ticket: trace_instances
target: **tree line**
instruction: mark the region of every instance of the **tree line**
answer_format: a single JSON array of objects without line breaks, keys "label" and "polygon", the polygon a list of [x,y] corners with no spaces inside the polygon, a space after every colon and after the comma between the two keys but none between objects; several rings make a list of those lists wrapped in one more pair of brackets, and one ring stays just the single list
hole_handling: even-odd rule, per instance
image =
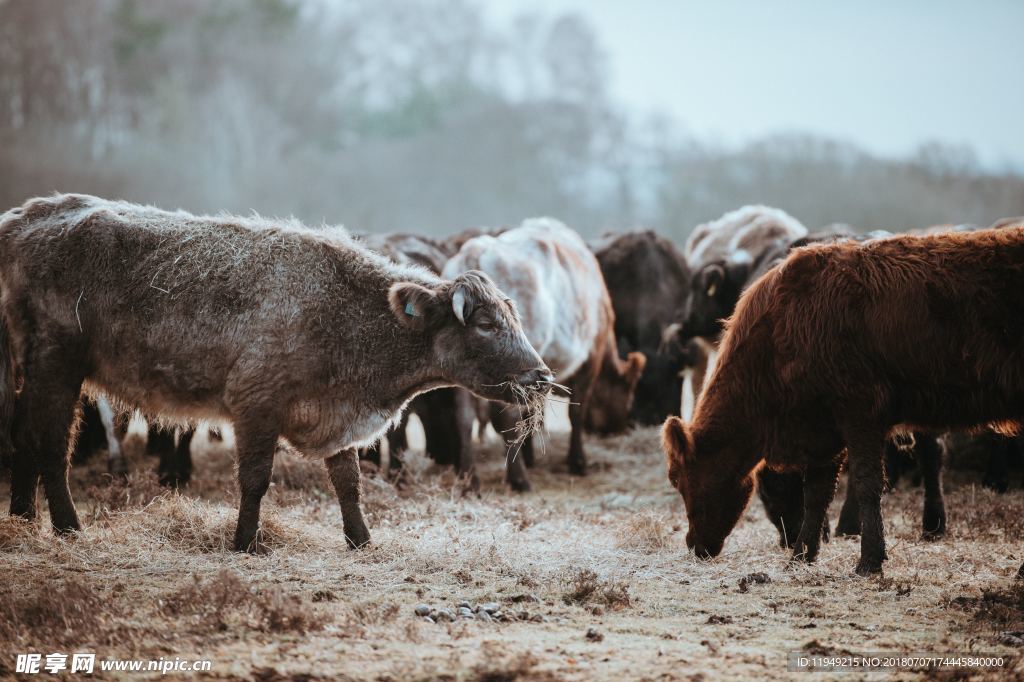
[{"label": "tree line", "polygon": [[968,150],[931,144],[904,160],[881,159],[839,141],[799,134],[771,137],[734,150],[682,136],[669,120],[628,116],[607,90],[607,57],[589,25],[580,16],[522,16],[506,28],[490,25],[479,7],[466,0],[220,0],[214,4],[200,0],[0,0],[0,203],[6,209],[33,195],[59,191],[86,192],[188,210],[294,215],[309,223],[342,222],[355,231],[413,231],[439,235],[473,226],[511,224],[529,215],[554,214],[588,235],[649,225],[682,240],[693,226],[745,203],[766,203],[784,208],[811,227],[840,222],[862,229],[915,227],[944,222],[985,223],[1024,211],[1024,177],[982,170]]}]

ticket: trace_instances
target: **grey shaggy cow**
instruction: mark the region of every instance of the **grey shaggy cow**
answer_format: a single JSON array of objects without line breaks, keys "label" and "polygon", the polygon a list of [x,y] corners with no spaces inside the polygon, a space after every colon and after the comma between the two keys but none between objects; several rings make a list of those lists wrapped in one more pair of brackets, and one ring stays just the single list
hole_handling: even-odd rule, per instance
[{"label": "grey shaggy cow", "polygon": [[[347,541],[354,548],[370,541],[359,504],[359,471],[355,448],[374,442],[398,419],[404,406],[417,394],[442,386],[463,386],[487,399],[511,399],[514,384],[541,392],[552,375],[526,339],[513,306],[484,274],[471,271],[446,281],[418,267],[401,266],[358,245],[341,230],[312,231],[296,223],[226,216],[204,217],[78,195],[36,198],[0,216],[0,304],[3,356],[0,367],[0,445],[12,464],[11,515],[35,518],[37,481],[42,480],[54,528],[61,533],[81,528],[67,483],[69,441],[80,391],[107,395],[126,406],[178,423],[207,419],[232,421],[236,431],[241,495],[235,549],[260,551],[259,508],[270,481],[276,442],[282,437],[309,457],[324,458],[340,502]],[[482,332],[467,321],[480,308],[495,323]]]}]

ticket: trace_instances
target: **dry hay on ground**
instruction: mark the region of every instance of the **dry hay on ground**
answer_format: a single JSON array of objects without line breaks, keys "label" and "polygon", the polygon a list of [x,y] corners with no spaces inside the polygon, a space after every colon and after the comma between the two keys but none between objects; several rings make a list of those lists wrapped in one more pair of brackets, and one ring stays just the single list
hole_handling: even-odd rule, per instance
[{"label": "dry hay on ground", "polygon": [[[135,474],[126,482],[105,481],[102,458],[73,471],[76,500],[88,527],[78,538],[55,539],[47,527],[0,516],[0,677],[12,673],[15,651],[95,651],[103,658],[212,658],[214,677],[225,679],[465,679],[469,680],[734,677],[785,677],[786,652],[1021,652],[1024,602],[1012,578],[1021,562],[1023,494],[1018,488],[1003,497],[962,482],[948,486],[950,538],[933,544],[919,539],[920,491],[906,488],[885,498],[890,560],[883,578],[865,580],[852,575],[859,545],[847,539],[827,544],[816,566],[791,565],[757,503],[753,504],[718,560],[701,563],[686,551],[682,502],[665,480],[657,430],[646,429],[627,436],[588,440],[592,474],[583,479],[568,477],[564,461],[566,433],[552,433],[531,477],[536,492],[525,496],[508,493],[502,485],[502,455],[493,433],[483,463],[483,496],[466,498],[456,477],[413,455],[400,490],[373,473],[364,477],[365,505],[374,543],[364,551],[348,551],[341,533],[340,511],[319,465],[282,452],[263,514],[271,553],[252,557],[229,552],[237,499],[230,455],[224,446],[204,443],[196,459],[196,484],[182,494],[159,491],[148,473],[156,464],[131,448]],[[460,602],[495,604],[500,619],[428,623],[413,612],[417,605],[456,612]],[[8,505],[7,480],[0,484],[0,505]]]}]

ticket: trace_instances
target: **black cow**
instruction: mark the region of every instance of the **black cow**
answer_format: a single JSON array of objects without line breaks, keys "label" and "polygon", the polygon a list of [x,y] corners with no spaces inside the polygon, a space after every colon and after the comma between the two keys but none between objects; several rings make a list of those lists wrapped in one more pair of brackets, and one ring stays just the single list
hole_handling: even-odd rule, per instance
[{"label": "black cow", "polygon": [[[693,362],[694,352],[690,345],[667,333],[681,318],[680,301],[685,301],[689,290],[691,273],[683,256],[670,241],[649,230],[608,236],[592,247],[597,258],[611,298],[615,316],[614,328],[620,356],[625,358],[630,351],[641,351],[647,358],[647,364],[639,380],[629,418],[636,423],[647,425],[661,424],[668,415],[679,414],[683,381],[681,372]],[[602,375],[596,385],[586,417],[587,430],[603,433],[621,432],[628,424],[615,411],[605,408],[606,404],[619,401],[604,398],[604,393],[614,391],[614,378]]]}]

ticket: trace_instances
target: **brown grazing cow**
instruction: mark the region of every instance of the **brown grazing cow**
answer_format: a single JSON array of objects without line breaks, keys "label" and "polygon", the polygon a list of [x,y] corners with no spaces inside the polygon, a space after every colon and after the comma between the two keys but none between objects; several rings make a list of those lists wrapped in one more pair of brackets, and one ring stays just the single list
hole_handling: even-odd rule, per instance
[{"label": "brown grazing cow", "polygon": [[804,517],[794,553],[808,561],[814,560],[845,449],[848,454],[851,484],[858,501],[862,535],[858,574],[878,573],[886,556],[880,501],[884,479],[881,453],[892,433],[916,428],[933,430],[1017,427],[1024,414],[1024,228],[919,236],[902,236],[868,242],[813,246],[797,250],[744,292],[723,338],[720,361],[689,425],[672,416],[662,429],[670,479],[683,497],[690,525],[686,541],[700,557],[717,556],[753,492],[753,475],[759,466],[802,471],[805,483]]},{"label": "brown grazing cow", "polygon": [[[235,549],[259,551],[259,507],[270,482],[275,446],[282,437],[306,455],[325,460],[340,502],[347,541],[354,548],[370,541],[360,508],[359,471],[355,448],[374,442],[396,421],[411,398],[434,387],[460,385],[489,398],[506,399],[521,390],[542,391],[551,374],[525,337],[513,306],[483,273],[466,273],[445,281],[421,268],[401,266],[356,244],[343,230],[312,231],[293,222],[224,216],[202,217],[74,194],[35,199],[0,216],[0,329],[4,338],[0,371],[0,452],[12,461],[11,514],[35,518],[37,481],[42,480],[53,525],[60,533],[81,528],[67,481],[69,438],[82,388],[171,421],[215,419],[234,423],[241,494]],[[484,310],[489,328],[484,334],[470,320]],[[15,391],[15,372],[24,378],[20,394]]]}]

